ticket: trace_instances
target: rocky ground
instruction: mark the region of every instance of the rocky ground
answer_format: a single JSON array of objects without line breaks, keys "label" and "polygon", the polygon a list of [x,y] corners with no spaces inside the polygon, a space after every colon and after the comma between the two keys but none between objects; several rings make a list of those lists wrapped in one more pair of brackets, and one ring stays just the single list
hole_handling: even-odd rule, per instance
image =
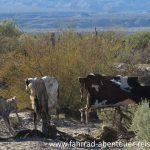
[{"label": "rocky ground", "polygon": [[[97,134],[99,131],[99,125],[98,123],[86,125],[81,123],[78,121],[74,119],[66,119],[64,115],[60,115],[60,118],[57,122],[55,118],[52,119],[52,123],[55,124],[56,124],[58,130],[66,133],[73,136],[80,133],[81,134],[88,134],[92,136]],[[21,140],[5,142],[0,142],[0,150],[2,149],[3,150],[24,150],[35,149],[37,150],[46,149],[50,150],[55,149],[60,149],[65,150],[70,148],[68,148],[64,147],[57,148],[59,147],[51,147],[50,144],[56,141],[49,139],[29,139],[27,140]],[[16,131],[23,129],[33,129],[33,121],[32,116],[30,111],[25,111],[27,112],[20,112],[19,115],[21,119],[23,124],[23,128],[21,127],[20,126],[16,117],[15,114],[11,114],[10,117],[11,123],[13,127],[15,130]],[[8,137],[12,136],[9,132],[4,123],[3,119],[1,119],[0,122],[0,137]],[[38,130],[41,130],[41,121],[39,121],[38,124]],[[71,148],[72,149],[77,149],[78,148]]]},{"label": "rocky ground", "polygon": [[[59,140],[55,140],[43,138],[29,138],[31,139],[17,140],[10,140],[6,142],[0,142],[0,150],[31,150],[29,149],[36,150],[42,150],[40,149],[51,150],[55,149],[64,150],[72,149],[74,150],[92,149],[96,149],[101,150],[99,149],[105,150],[110,148],[86,148],[84,146],[81,148],[77,148],[72,145],[73,147],[71,148],[63,146],[52,146],[51,143],[56,143],[60,142]],[[60,115],[60,118],[57,122],[55,118],[52,118],[52,124],[55,124],[58,130],[64,132],[73,137],[77,135],[79,135],[84,138],[83,134],[84,135],[88,135],[91,137],[95,137],[101,133],[100,129],[100,125],[97,121],[97,123],[90,123],[87,125],[84,124],[72,118],[67,118],[63,115]],[[19,130],[26,129],[33,129],[33,118],[30,111],[26,111],[24,112],[20,112],[19,115],[22,121],[23,125],[23,127],[20,127],[20,125],[15,115],[16,114],[11,114],[10,117],[11,122],[13,127],[16,132]],[[4,123],[3,119],[0,119],[0,137],[8,137],[12,136],[9,132]],[[41,121],[39,121],[38,124],[38,130],[41,130]],[[114,147],[116,148],[111,148],[109,149],[112,150],[121,150],[123,149],[119,148]],[[97,147],[99,146],[98,144]]]}]

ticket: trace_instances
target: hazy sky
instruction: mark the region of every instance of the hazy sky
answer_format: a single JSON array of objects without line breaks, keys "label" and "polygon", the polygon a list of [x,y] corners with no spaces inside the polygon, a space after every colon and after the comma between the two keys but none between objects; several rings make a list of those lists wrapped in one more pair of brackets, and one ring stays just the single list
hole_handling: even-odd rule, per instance
[{"label": "hazy sky", "polygon": [[0,12],[32,12],[36,11],[40,12],[42,11],[46,11],[57,10],[55,11],[62,10],[76,10],[89,11],[104,12],[108,13],[115,12],[129,12],[140,11],[138,12],[150,11],[150,0],[0,0]]}]

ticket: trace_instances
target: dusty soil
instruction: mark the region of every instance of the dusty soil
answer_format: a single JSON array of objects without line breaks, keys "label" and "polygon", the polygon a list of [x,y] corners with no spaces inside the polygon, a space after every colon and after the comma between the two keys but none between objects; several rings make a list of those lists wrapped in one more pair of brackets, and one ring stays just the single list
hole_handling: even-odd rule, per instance
[{"label": "dusty soil", "polygon": [[[60,146],[62,147],[55,146],[51,146],[50,144],[55,142],[57,143],[61,141],[43,138],[29,138],[31,139],[19,140],[14,140],[7,142],[0,142],[0,150],[31,150],[29,149],[36,150],[43,150],[41,149],[48,150],[58,150],[56,149],[63,150],[68,150],[72,149],[74,150],[93,149],[104,150],[108,150],[109,148],[83,148],[85,147],[79,148],[76,147],[72,148],[66,147]],[[88,124],[88,125],[81,123],[78,121],[74,119],[70,118],[65,118],[65,116],[64,115],[60,115],[60,118],[57,122],[55,118],[52,118],[52,124],[55,124],[58,130],[66,133],[72,136],[74,136],[78,134],[84,135],[87,134],[93,137],[95,137],[100,134],[100,125],[97,121],[97,123],[93,122]],[[25,111],[27,112],[20,112],[19,115],[22,121],[23,125],[23,127],[20,127],[20,124],[19,124],[15,114],[11,114],[10,117],[11,122],[14,129],[17,133],[19,130],[26,129],[33,129],[33,118],[30,111]],[[12,136],[9,132],[4,123],[3,119],[0,119],[0,137],[8,137]],[[38,124],[38,130],[41,130],[41,121],[39,121]],[[112,150],[122,150],[122,148],[111,148],[109,149]],[[137,150],[139,149],[137,148],[136,148]]]},{"label": "dusty soil", "polygon": [[[60,118],[57,122],[55,118],[52,118],[52,124],[56,124],[58,130],[66,133],[73,136],[80,133],[87,134],[88,134],[92,136],[97,135],[98,132],[99,134],[99,124],[97,123],[91,123],[88,125],[86,125],[74,119],[66,119],[64,115],[60,115]],[[25,140],[21,140],[5,142],[0,142],[0,150],[23,150],[36,149],[34,150],[49,149],[47,150],[58,149],[64,150],[71,149],[82,149],[80,148],[66,148],[61,147],[59,148],[50,146],[50,143],[55,142],[57,142],[56,141],[49,139],[29,139]],[[23,129],[19,124],[15,114],[11,114],[10,117],[11,123],[13,127],[16,132],[19,130],[24,129],[33,129],[33,119],[32,115],[30,111],[26,111],[28,112],[20,112],[19,115],[21,119],[23,124]],[[0,137],[8,137],[12,136],[9,132],[4,123],[3,119],[0,119]],[[39,121],[38,124],[38,130],[41,130],[41,121]]]}]

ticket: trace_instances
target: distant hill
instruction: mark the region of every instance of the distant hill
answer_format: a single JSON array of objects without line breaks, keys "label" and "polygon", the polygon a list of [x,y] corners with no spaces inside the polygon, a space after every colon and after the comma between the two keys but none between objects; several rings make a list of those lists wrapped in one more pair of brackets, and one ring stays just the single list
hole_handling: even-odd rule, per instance
[{"label": "distant hill", "polygon": [[87,12],[79,12],[67,11],[63,11],[61,12],[41,13],[9,13],[4,13],[0,15],[0,20],[9,19],[13,19],[23,30],[28,32],[41,31],[55,31],[60,29],[69,28],[67,27],[80,31],[89,31],[93,30],[93,32],[96,26],[98,30],[119,29],[119,28],[132,31],[141,29],[144,30],[150,30],[150,14],[129,14],[131,15],[125,14],[105,15],[101,15],[91,14]]},{"label": "distant hill", "polygon": [[80,30],[93,30],[95,26],[100,29],[117,28],[128,28],[145,29],[150,28],[150,0],[0,0],[0,20],[8,19],[12,19],[16,21],[21,28],[26,31],[39,31],[54,30],[69,27]]}]

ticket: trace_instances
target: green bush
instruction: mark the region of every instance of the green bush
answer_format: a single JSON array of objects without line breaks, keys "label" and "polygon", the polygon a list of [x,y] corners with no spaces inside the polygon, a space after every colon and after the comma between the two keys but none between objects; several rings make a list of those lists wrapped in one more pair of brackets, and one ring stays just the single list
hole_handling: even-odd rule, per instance
[{"label": "green bush", "polygon": [[102,125],[106,125],[117,129],[118,131],[120,130],[121,132],[122,128],[123,128],[127,130],[128,130],[131,124],[132,118],[134,113],[136,109],[136,108],[137,107],[133,106],[124,107],[123,106],[119,108],[107,108],[101,109],[99,110],[98,108],[97,112],[99,119],[100,120],[102,121]]},{"label": "green bush", "polygon": [[0,24],[0,36],[9,37],[13,37],[22,35],[21,34],[21,33],[20,29],[16,26],[15,22],[14,22],[10,20],[3,20],[5,21],[1,21]]},{"label": "green bush", "polygon": [[146,101],[144,101],[138,106],[136,111],[132,120],[132,124],[130,129],[135,132],[139,139],[142,140],[149,142],[150,142],[150,106],[149,108],[150,104],[149,102],[145,100]]},{"label": "green bush", "polygon": [[136,33],[128,37],[126,43],[128,46],[129,44],[132,49],[142,50],[147,47],[148,47],[150,40],[150,32],[139,32],[137,33]]},{"label": "green bush", "polygon": [[18,39],[21,34],[21,31],[20,30],[13,21],[9,20],[4,20],[6,21],[1,21],[0,24],[0,54],[10,51],[14,51],[18,49],[19,44]]}]

